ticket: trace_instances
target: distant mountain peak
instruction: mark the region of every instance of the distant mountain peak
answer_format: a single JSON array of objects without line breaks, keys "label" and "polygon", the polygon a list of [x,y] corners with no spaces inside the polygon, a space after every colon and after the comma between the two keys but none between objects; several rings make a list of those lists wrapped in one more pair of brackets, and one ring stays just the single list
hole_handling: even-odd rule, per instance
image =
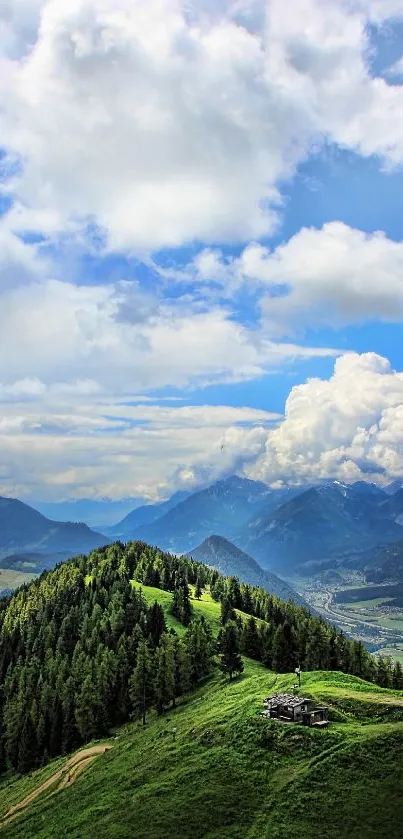
[{"label": "distant mountain peak", "polygon": [[108,540],[100,534],[92,530],[85,523],[63,522],[58,522],[47,518],[39,512],[24,502],[11,498],[0,497],[0,561],[3,568],[5,558],[34,553],[47,558],[43,563],[41,567],[48,567],[63,558],[80,553],[86,553],[105,544]]},{"label": "distant mountain peak", "polygon": [[310,608],[304,599],[286,582],[279,577],[263,569],[253,558],[224,537],[214,534],[205,539],[200,545],[188,552],[187,556],[191,556],[195,560],[216,569],[225,576],[237,576],[241,582],[248,583],[253,586],[259,586],[284,600],[293,600],[306,608]]}]

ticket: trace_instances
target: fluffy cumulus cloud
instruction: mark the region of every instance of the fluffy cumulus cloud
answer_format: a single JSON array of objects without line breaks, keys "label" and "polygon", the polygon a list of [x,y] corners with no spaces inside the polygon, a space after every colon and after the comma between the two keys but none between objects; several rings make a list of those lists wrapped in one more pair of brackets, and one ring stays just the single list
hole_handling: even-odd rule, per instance
[{"label": "fluffy cumulus cloud", "polygon": [[348,482],[363,478],[385,482],[403,474],[403,373],[394,371],[386,359],[372,353],[360,355],[350,353],[337,358],[333,375],[328,379],[313,378],[292,389],[287,400],[284,417],[262,410],[221,406],[194,406],[149,398],[108,401],[102,394],[87,393],[85,383],[81,383],[81,396],[72,403],[71,393],[62,398],[58,387],[47,394],[46,403],[38,382],[21,382],[3,403],[0,436],[1,459],[0,490],[11,494],[45,498],[142,496],[158,498],[180,488],[194,489],[236,471],[273,485],[296,484],[337,478]]},{"label": "fluffy cumulus cloud", "polygon": [[295,0],[289,5],[280,0],[211,3],[204,0],[189,4],[174,0],[46,0],[30,3],[21,1],[3,4],[4,49],[0,90],[2,138],[14,167],[9,189],[32,215],[32,225],[38,225],[40,212],[52,210],[55,226],[95,223],[104,231],[110,248],[142,251],[196,240],[211,242],[237,239],[243,241],[269,233],[275,223],[279,181],[290,176],[315,143],[328,139],[366,155],[379,154],[388,166],[403,161],[402,88],[369,74],[367,22],[380,23],[391,16],[403,16],[400,2],[348,0]]},{"label": "fluffy cumulus cloud", "polygon": [[[336,339],[328,348],[299,347],[292,336],[296,327],[348,324],[377,316],[388,321],[403,317],[402,246],[380,233],[367,235],[335,221],[317,230],[304,229],[273,251],[266,239],[281,223],[282,187],[313,150],[330,141],[364,156],[378,155],[381,167],[403,164],[403,86],[372,75],[369,27],[403,17],[402,0],[211,0],[12,0],[5,0],[0,7],[0,182],[0,491],[28,497],[158,495],[169,487],[194,486],[235,470],[247,470],[268,480],[301,480],[336,474],[356,476],[365,465],[394,474],[401,468],[402,381],[379,357],[342,357],[330,381],[311,380],[290,393],[283,422],[266,410],[187,405],[187,391],[213,384],[230,384],[259,378],[297,359],[339,355]],[[155,267],[174,263],[171,250],[192,243],[200,250],[192,263],[179,270]],[[246,288],[253,293],[253,313],[247,322],[240,301]],[[237,242],[238,259],[224,258],[220,248]],[[154,398],[168,389],[184,399],[181,403]],[[87,266],[105,258],[99,278]],[[150,273],[133,268],[134,258],[145,261]],[[128,269],[106,271],[120,260]]]},{"label": "fluffy cumulus cloud", "polygon": [[[222,308],[204,306],[186,298],[174,302],[144,294],[136,283],[120,282],[113,284],[80,286],[54,280],[35,281],[2,290],[0,313],[0,463],[0,493],[30,497],[117,497],[146,495],[154,497],[168,485],[196,485],[202,479],[229,471],[231,464],[243,462],[248,446],[246,432],[272,419],[270,413],[244,408],[175,405],[180,393],[186,404],[187,390],[216,383],[232,383],[256,378],[295,359],[334,354],[333,349],[317,349],[270,341],[262,329],[243,326]],[[239,443],[237,455],[230,449],[221,450],[221,441],[228,428]],[[176,395],[167,403],[151,394],[172,387]]]},{"label": "fluffy cumulus cloud", "polygon": [[[75,414],[70,401],[62,408],[58,399],[51,405],[30,404],[28,410],[25,402],[20,413],[17,404],[6,404],[0,420],[0,493],[26,497],[39,497],[50,500],[68,498],[117,498],[139,496],[154,498],[169,494],[177,487],[195,487],[228,472],[235,460],[246,455],[248,437],[258,428],[264,443],[264,428],[278,417],[265,411],[246,408],[231,408],[224,406],[193,406],[110,403],[99,400],[96,404],[83,398],[74,404]],[[221,449],[223,435],[231,433],[227,429],[232,429],[232,435],[238,435],[243,448],[229,455]]]},{"label": "fluffy cumulus cloud", "polygon": [[81,389],[83,380],[93,389],[112,393],[133,393],[171,387],[203,386],[216,382],[234,382],[259,377],[268,369],[288,360],[333,354],[333,350],[302,347],[291,344],[278,344],[268,339],[262,330],[248,328],[233,319],[230,312],[217,307],[205,307],[186,300],[162,300],[143,294],[135,283],[120,282],[115,284],[77,286],[70,283],[48,280],[10,289],[1,296],[0,319],[1,344],[5,349],[0,355],[0,382],[10,391],[16,382],[38,379],[46,387],[59,385],[59,390],[67,386],[72,396],[77,381]]},{"label": "fluffy cumulus cloud", "polygon": [[403,471],[403,373],[394,371],[386,359],[371,353],[360,355],[351,353],[341,357],[336,362],[333,376],[328,380],[315,378],[293,388],[286,402],[285,418],[278,426],[267,434],[264,453],[259,457],[251,470],[252,475],[271,483],[279,480],[294,483],[334,478],[351,481],[363,478],[379,480],[401,475]]},{"label": "fluffy cumulus cloud", "polygon": [[272,293],[264,296],[262,306],[265,318],[277,329],[288,331],[290,325],[301,324],[306,325],[325,324],[334,328],[347,324],[379,319],[390,322],[403,320],[403,243],[390,240],[380,231],[369,235],[339,222],[332,222],[319,229],[301,229],[292,239],[272,252],[258,245],[252,245],[245,249],[235,269],[246,279],[272,289]]},{"label": "fluffy cumulus cloud", "polygon": [[258,243],[248,244],[238,258],[225,258],[219,249],[207,248],[199,252],[190,264],[176,270],[172,269],[161,272],[180,284],[193,282],[211,296],[225,297],[230,301],[242,289],[259,293],[259,303],[265,325],[272,335],[285,334],[317,325],[336,329],[343,326],[375,319],[387,322],[400,322],[403,318],[403,243],[389,239],[382,230],[369,234],[340,222],[329,222],[321,228],[303,228],[288,241],[272,250]]}]

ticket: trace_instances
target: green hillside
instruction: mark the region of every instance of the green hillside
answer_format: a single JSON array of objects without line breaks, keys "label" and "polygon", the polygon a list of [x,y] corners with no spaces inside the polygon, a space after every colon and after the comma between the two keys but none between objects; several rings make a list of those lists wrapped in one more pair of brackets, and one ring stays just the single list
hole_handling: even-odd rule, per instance
[{"label": "green hillside", "polygon": [[[160,604],[163,609],[168,628],[173,628],[179,635],[185,633],[185,628],[171,613],[171,609],[173,597],[172,592],[167,592],[157,588],[143,585],[132,579],[132,585],[137,591],[141,590],[142,594],[150,607],[156,601]],[[208,588],[203,591],[199,600],[195,599],[194,594],[194,586],[190,586],[192,607],[195,617],[203,615],[210,624],[215,635],[217,635],[221,626],[221,610],[220,603],[214,601],[209,592]],[[235,613],[245,621],[250,617],[246,613],[239,609],[235,609]],[[265,624],[263,620],[256,619],[257,625]]]},{"label": "green hillside", "polygon": [[[66,834],[72,839],[151,839],[202,839],[321,839],[325,835],[331,839],[396,839],[400,839],[403,814],[403,691],[386,690],[344,673],[316,672],[303,674],[302,692],[327,701],[333,721],[326,732],[266,721],[259,716],[263,698],[274,690],[290,688],[293,676],[273,674],[256,662],[246,659],[244,675],[231,683],[218,672],[161,718],[153,712],[145,729],[136,721],[119,729],[105,742],[113,746],[110,752],[98,756],[71,784],[52,795],[58,784],[49,785],[15,820],[4,824],[0,835],[16,839],[52,839]],[[0,816],[63,767],[63,758],[22,778],[5,776],[0,787]],[[172,594],[142,585],[143,596],[151,603],[157,598],[167,614]],[[206,597],[194,606],[210,620],[219,606]]]}]

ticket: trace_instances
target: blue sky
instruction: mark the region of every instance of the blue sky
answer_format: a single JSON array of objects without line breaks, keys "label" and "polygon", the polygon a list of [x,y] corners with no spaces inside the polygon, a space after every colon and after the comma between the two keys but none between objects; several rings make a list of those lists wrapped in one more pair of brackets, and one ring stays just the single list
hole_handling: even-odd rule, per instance
[{"label": "blue sky", "polygon": [[0,90],[3,181],[0,209],[0,492],[44,503],[109,499],[162,498],[181,487],[196,487],[235,471],[278,485],[336,478],[351,481],[364,475],[385,481],[403,474],[403,218],[400,201],[403,191],[403,12],[400,0],[295,0],[292,16],[278,0],[195,0],[192,16],[180,1],[79,0],[71,9],[61,2],[18,0],[0,11],[3,79]]}]

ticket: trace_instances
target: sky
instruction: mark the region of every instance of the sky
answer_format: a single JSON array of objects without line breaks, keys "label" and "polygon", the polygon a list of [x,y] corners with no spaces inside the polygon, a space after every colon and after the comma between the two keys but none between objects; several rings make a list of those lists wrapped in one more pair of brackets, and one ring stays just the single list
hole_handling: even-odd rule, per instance
[{"label": "sky", "polygon": [[142,0],[2,0],[0,20],[0,493],[37,503],[111,499],[117,508],[124,499],[162,499],[179,489],[194,489],[236,472],[278,486],[325,480],[374,480],[385,483],[403,474],[403,0]]}]

